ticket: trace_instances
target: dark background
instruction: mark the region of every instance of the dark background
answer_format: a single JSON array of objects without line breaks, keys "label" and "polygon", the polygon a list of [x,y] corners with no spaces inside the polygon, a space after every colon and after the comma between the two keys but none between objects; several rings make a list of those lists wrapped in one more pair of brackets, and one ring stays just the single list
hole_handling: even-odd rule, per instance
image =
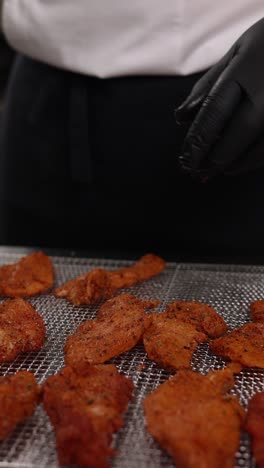
[{"label": "dark background", "polygon": [[14,53],[8,45],[5,40],[2,34],[0,32],[0,119],[1,117],[1,112],[4,100],[4,95],[6,86],[12,63],[14,57]]}]

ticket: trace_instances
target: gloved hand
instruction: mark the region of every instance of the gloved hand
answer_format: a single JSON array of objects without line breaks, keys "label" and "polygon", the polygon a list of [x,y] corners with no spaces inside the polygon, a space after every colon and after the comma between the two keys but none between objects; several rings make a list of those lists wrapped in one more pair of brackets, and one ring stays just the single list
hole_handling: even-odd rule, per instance
[{"label": "gloved hand", "polygon": [[182,153],[179,157],[181,167],[195,176],[210,177],[219,173],[237,174],[264,166],[264,17],[247,30],[235,43],[225,56],[199,80],[184,103],[175,111],[176,121],[180,124],[190,124],[183,146]]}]

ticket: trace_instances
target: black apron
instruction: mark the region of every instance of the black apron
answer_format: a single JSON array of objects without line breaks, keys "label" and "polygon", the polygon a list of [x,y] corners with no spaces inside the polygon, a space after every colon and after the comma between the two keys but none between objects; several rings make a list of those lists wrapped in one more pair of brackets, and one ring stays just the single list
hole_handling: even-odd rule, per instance
[{"label": "black apron", "polygon": [[189,256],[223,255],[227,256],[264,254],[264,227],[262,208],[264,191],[263,172],[253,173],[236,178],[220,177],[208,183],[201,184],[180,173],[177,159],[186,130],[175,125],[173,111],[185,98],[201,74],[184,77],[151,76],[98,79],[60,70],[19,55],[15,63],[10,79],[0,131],[0,189],[1,217],[0,244],[97,250],[106,253],[114,250],[143,252],[153,251],[174,258]]}]

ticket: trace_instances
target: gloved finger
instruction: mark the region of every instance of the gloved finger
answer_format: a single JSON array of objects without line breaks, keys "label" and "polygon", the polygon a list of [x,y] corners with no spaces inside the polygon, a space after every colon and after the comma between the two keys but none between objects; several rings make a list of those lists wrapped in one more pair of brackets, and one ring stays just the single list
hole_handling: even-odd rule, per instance
[{"label": "gloved finger", "polygon": [[209,168],[213,168],[213,173],[220,172],[234,161],[240,158],[248,148],[257,138],[263,125],[264,111],[262,116],[250,100],[246,99],[240,103],[227,127],[225,128],[223,133],[210,154],[206,164]]},{"label": "gloved finger", "polygon": [[241,90],[238,84],[234,82],[226,82],[222,79],[221,83],[217,82],[203,103],[201,108],[198,113],[186,136],[183,147],[182,154],[179,158],[181,165],[185,170],[194,171],[199,169],[205,159],[208,155],[212,147],[216,142],[222,133],[227,124],[230,120],[241,99]]},{"label": "gloved finger", "polygon": [[213,67],[200,78],[200,80],[195,84],[190,93],[186,99],[174,112],[176,123],[180,124],[188,121],[192,120],[204,100],[209,93],[214,84],[217,80],[219,76],[222,71],[223,67],[222,62]]},{"label": "gloved finger", "polygon": [[248,149],[243,155],[242,157],[235,161],[223,171],[227,175],[234,176],[258,170],[262,167],[264,170],[264,129],[262,135],[253,145],[251,145]]}]

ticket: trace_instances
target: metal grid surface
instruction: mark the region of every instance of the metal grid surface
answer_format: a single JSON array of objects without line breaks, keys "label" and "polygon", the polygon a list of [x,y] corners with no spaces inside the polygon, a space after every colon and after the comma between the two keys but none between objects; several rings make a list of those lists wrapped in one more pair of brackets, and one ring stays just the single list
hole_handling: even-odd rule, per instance
[{"label": "metal grid surface", "polygon": [[[174,300],[195,300],[211,304],[223,316],[230,328],[236,328],[249,320],[248,306],[251,301],[264,297],[264,267],[252,266],[185,264],[171,264],[157,277],[130,288],[129,292],[140,298],[161,300],[159,309],[163,310],[166,304]],[[145,396],[168,378],[170,374],[159,366],[147,359],[142,345],[138,345],[132,350],[112,360],[119,370],[133,380],[135,387],[135,397],[125,418],[125,427],[114,437],[114,445],[118,451],[118,455],[112,462],[111,466],[115,468],[170,468],[174,466],[169,456],[162,451],[145,429],[142,402]],[[46,343],[40,352],[23,354],[11,363],[0,365],[0,376],[22,369],[32,370],[40,384],[49,376],[57,372],[64,365],[63,348],[66,337],[73,332],[82,321],[95,317],[97,306],[75,307],[64,300],[55,298],[52,294],[45,294],[29,300],[43,317],[47,330]],[[9,438],[0,444],[0,467],[21,468],[45,467],[58,468],[53,431],[48,419],[40,406],[32,417],[24,424],[19,426]],[[56,273],[56,286],[97,266],[113,269],[131,264],[132,262],[63,257],[52,257]],[[242,371],[237,378],[234,391],[238,396],[245,407],[249,398],[255,393],[264,389],[264,370],[248,369]],[[201,344],[192,359],[192,369],[206,374],[209,370],[223,367],[224,361],[210,353],[207,344]],[[250,443],[248,437],[243,433],[240,449],[236,457],[234,467],[254,468],[255,464],[250,455]],[[17,253],[0,253],[0,265],[18,261],[22,255]]]}]

